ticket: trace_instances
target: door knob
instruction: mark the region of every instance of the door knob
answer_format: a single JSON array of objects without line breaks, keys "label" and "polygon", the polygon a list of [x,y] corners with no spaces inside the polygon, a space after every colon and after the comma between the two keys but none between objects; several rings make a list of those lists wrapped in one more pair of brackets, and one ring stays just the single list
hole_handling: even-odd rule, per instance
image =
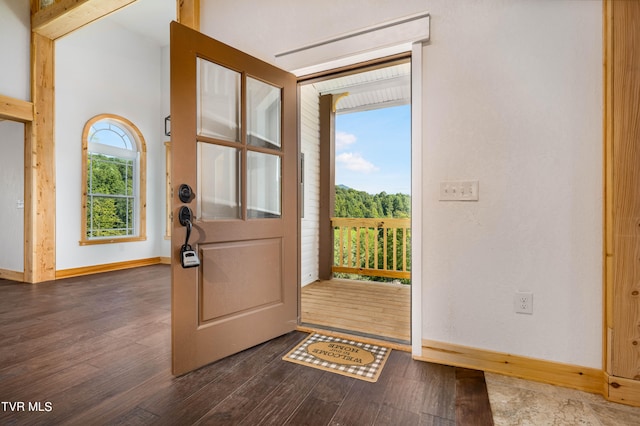
[{"label": "door knob", "polygon": [[180,185],[178,192],[178,196],[181,202],[186,203],[190,203],[195,197],[192,188],[188,185],[184,183]]}]

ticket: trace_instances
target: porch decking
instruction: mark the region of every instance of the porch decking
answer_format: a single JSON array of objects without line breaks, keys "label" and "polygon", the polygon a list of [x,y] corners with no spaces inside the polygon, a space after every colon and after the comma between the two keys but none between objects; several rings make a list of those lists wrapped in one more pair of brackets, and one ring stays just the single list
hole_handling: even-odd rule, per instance
[{"label": "porch decking", "polygon": [[335,279],[328,281],[317,281],[302,288],[301,305],[301,319],[303,323],[321,326],[339,330],[345,330],[366,335],[377,336],[399,342],[410,343],[410,286],[406,285],[348,280]]}]

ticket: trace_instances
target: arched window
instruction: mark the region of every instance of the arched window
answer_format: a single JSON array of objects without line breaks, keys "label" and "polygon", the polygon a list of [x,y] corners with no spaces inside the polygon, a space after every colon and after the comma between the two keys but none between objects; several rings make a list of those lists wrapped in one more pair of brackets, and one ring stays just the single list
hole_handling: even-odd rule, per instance
[{"label": "arched window", "polygon": [[135,125],[125,118],[108,114],[102,114],[93,118],[86,123],[83,133],[83,166],[82,233],[81,244],[94,244],[146,240],[146,145],[142,135]]}]

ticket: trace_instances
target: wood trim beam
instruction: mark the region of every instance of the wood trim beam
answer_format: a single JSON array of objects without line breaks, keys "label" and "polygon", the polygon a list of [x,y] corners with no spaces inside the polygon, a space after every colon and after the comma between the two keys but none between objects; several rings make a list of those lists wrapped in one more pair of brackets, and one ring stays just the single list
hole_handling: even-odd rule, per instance
[{"label": "wood trim beam", "polygon": [[177,0],[177,21],[180,23],[197,31],[200,31],[200,0]]},{"label": "wood trim beam", "polygon": [[611,33],[612,29],[612,5],[610,0],[603,0],[603,99],[604,103],[603,110],[603,197],[604,201],[603,208],[603,296],[603,367],[606,372],[611,373],[613,322],[613,184],[613,145],[612,106],[612,84],[613,38]]},{"label": "wood trim beam", "polygon": [[31,283],[53,280],[55,276],[55,207],[56,203],[55,186],[54,108],[54,42],[50,39],[32,32],[32,94],[34,101],[34,119],[32,123],[27,123],[25,130],[25,176],[24,181],[25,193],[24,220],[25,224],[24,265],[25,281]]},{"label": "wood trim beam", "polygon": [[148,258],[129,261],[117,262],[113,263],[66,269],[56,271],[55,278],[60,279],[74,277],[120,270],[141,267],[165,263],[161,257],[151,257],[153,258]]},{"label": "wood trim beam", "polygon": [[[606,224],[611,220],[611,230],[606,234],[606,276],[608,282],[605,293],[605,305],[608,334],[606,353],[611,356],[607,363],[608,373],[613,376],[640,381],[640,361],[638,325],[640,321],[640,274],[638,254],[640,247],[640,235],[638,231],[640,224],[640,196],[637,191],[640,186],[640,170],[637,166],[640,161],[640,76],[640,58],[637,54],[637,47],[640,42],[640,29],[637,24],[640,19],[640,2],[634,1],[626,2],[610,1],[605,4],[605,94],[605,144],[610,157],[605,157],[609,173],[605,175],[607,188],[610,192],[605,200],[613,218],[606,216]],[[607,247],[612,242],[612,247]]]},{"label": "wood trim beam", "polygon": [[33,14],[31,19],[32,31],[40,35],[54,40],[115,11],[132,3],[137,0],[61,0],[48,7],[37,11]]},{"label": "wood trim beam", "polygon": [[638,61],[632,53],[640,35],[633,23],[640,15],[640,7],[635,3],[628,4],[605,0],[603,4],[603,46],[604,106],[603,110],[604,168],[604,242],[603,246],[604,262],[604,290],[603,349],[605,377],[603,393],[608,400],[640,407],[640,382],[639,377],[640,359],[633,348],[637,346],[637,333],[633,330],[640,312],[635,301],[638,292],[636,268],[639,239],[632,229],[637,227],[633,220],[638,211],[638,197],[633,189],[640,178],[635,167],[639,149],[637,126],[640,116],[637,106],[640,95],[640,82],[636,70]]},{"label": "wood trim beam", "polygon": [[25,123],[33,121],[34,114],[33,111],[33,103],[5,96],[0,95],[0,119],[16,121]]},{"label": "wood trim beam", "polygon": [[460,367],[475,369],[563,387],[571,388],[602,395],[608,400],[616,402],[640,407],[640,381],[611,376],[599,369],[573,365],[497,352],[423,339],[422,344],[422,355],[413,359]]},{"label": "wood trim beam", "polygon": [[605,397],[607,399],[619,403],[640,407],[640,381],[605,375],[607,386]]},{"label": "wood trim beam", "polygon": [[413,358],[418,360],[486,371],[554,385],[576,389],[592,393],[603,394],[604,372],[598,369],[572,365],[508,354],[429,340],[424,339],[422,343],[422,356]]},{"label": "wood trim beam", "polygon": [[15,271],[4,269],[0,269],[0,279],[10,280],[12,281],[23,282],[24,280],[24,274],[23,272]]}]

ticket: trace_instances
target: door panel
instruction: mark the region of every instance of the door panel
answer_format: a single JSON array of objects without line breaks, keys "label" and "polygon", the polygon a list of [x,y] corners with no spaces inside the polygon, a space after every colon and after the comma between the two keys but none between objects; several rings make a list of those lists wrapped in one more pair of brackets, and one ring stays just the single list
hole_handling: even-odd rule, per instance
[{"label": "door panel", "polygon": [[[174,217],[178,217],[178,210],[185,205],[194,210],[189,244],[199,257],[201,266],[183,269],[179,260],[188,231],[178,220],[173,220],[172,245],[172,326],[173,374],[181,374],[293,330],[297,326],[298,308],[298,195],[296,93],[296,80],[294,76],[174,22],[171,26],[171,108],[174,194],[172,204]],[[182,184],[190,185],[195,194],[194,200],[184,203],[179,200],[177,188]]]},{"label": "door panel", "polygon": [[[201,248],[203,260],[202,283],[200,298],[202,305],[201,325],[212,321],[225,320],[231,315],[249,313],[254,310],[278,303],[283,303],[282,270],[282,239],[269,239],[263,240],[247,241],[207,245]],[[253,263],[251,268],[245,267],[247,263]],[[271,271],[266,276],[263,271]]]}]

